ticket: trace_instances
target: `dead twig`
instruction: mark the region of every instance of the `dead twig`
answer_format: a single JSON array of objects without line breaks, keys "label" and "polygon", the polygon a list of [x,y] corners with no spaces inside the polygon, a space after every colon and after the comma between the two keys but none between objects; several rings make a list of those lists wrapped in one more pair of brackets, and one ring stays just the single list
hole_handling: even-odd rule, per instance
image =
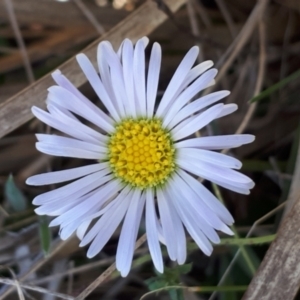
[{"label": "dead twig", "polygon": [[300,219],[300,200],[299,195],[292,209],[290,210],[278,232],[276,238],[271,245],[265,257],[242,299],[245,300],[254,300],[258,299],[262,300],[285,299],[294,299],[300,284],[300,257],[298,254],[300,250],[300,229],[299,225]]},{"label": "dead twig", "polygon": [[10,22],[14,32],[16,40],[22,56],[26,73],[28,78],[29,83],[33,83],[35,79],[34,80],[34,76],[29,59],[24,41],[20,30],[18,24],[14,11],[14,9],[13,4],[11,0],[5,0],[5,3]]},{"label": "dead twig", "polygon": [[[0,278],[0,282],[4,284],[11,285],[16,287],[20,287],[26,289],[38,292],[40,293],[52,295],[59,298],[69,300],[74,300],[74,297],[66,295],[61,293],[51,292],[51,291],[40,287],[23,284],[17,281],[18,280],[13,280],[5,278]],[[23,298],[24,300],[26,299],[24,298]]]},{"label": "dead twig", "polygon": [[[129,38],[134,42],[143,36],[149,34],[163,22],[167,19],[167,15],[158,9],[156,3],[151,1],[147,1],[137,9],[129,16],[100,38],[95,41],[82,51],[89,56],[92,62],[96,66],[96,57],[95,52],[100,41],[109,40],[115,46],[119,46],[125,37]],[[33,116],[31,112],[31,108],[34,104],[40,107],[45,107],[45,101],[47,93],[47,88],[53,84],[51,74],[48,74],[16,95],[0,104],[0,137],[1,137],[12,131],[31,119]],[[72,58],[58,67],[77,87],[86,82],[86,78],[78,66],[75,57]],[[187,0],[166,0],[165,2],[173,12],[179,9]]]},{"label": "dead twig", "polygon": [[[82,300],[86,299],[87,296],[102,283],[114,272],[116,268],[116,264],[114,263],[107,269],[94,281],[78,296],[74,299],[77,300]],[[137,240],[135,247],[135,250],[139,248],[146,240],[146,233]]]}]

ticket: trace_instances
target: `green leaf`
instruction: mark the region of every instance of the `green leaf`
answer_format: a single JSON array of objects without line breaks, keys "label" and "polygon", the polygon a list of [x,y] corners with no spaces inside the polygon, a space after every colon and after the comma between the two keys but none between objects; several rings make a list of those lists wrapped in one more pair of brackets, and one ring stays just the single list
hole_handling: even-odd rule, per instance
[{"label": "green leaf", "polygon": [[251,99],[250,102],[251,103],[261,100],[267,97],[271,94],[280,89],[289,83],[289,82],[294,80],[300,77],[300,70],[297,70],[297,71],[293,73],[287,77],[263,91],[259,94]]},{"label": "green leaf", "polygon": [[192,263],[190,263],[188,264],[179,265],[178,267],[178,270],[180,274],[186,274],[190,272],[192,268]]},{"label": "green leaf", "polygon": [[45,256],[47,256],[49,253],[51,242],[51,232],[49,228],[49,222],[47,216],[40,216],[39,219],[39,230],[40,240],[41,246]]},{"label": "green leaf", "polygon": [[10,175],[5,183],[5,190],[4,188],[5,197],[10,205],[14,212],[20,212],[26,210],[27,206],[27,200],[20,189],[17,187],[15,183],[12,175]]}]

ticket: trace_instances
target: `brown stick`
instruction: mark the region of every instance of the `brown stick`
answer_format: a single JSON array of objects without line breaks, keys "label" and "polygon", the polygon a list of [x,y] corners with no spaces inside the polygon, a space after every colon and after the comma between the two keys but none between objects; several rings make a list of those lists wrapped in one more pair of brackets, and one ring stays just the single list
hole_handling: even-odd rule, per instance
[{"label": "brown stick", "polygon": [[[129,16],[106,34],[95,41],[85,49],[82,52],[89,56],[93,64],[96,65],[96,50],[99,42],[105,40],[109,40],[115,47],[120,45],[123,39],[127,37],[134,42],[141,37],[150,33],[167,19],[167,15],[156,7],[158,6],[152,1],[147,1],[142,5]],[[12,131],[31,119],[33,116],[30,110],[33,105],[41,107],[45,107],[45,101],[48,87],[54,84],[50,74],[48,74],[16,95],[0,104],[0,138]],[[78,66],[74,57],[60,66],[59,68],[77,87],[83,84],[86,80],[83,74]],[[187,0],[164,0],[173,13],[181,7]]]},{"label": "brown stick", "polygon": [[293,300],[300,286],[300,225],[300,199],[298,196],[296,203],[286,217],[274,241],[271,245],[264,259],[259,268],[257,273],[251,282],[242,300],[275,300]]},{"label": "brown stick", "polygon": [[[108,268],[85,289],[81,294],[77,296],[75,300],[83,300],[102,283],[114,272],[116,268],[116,264],[114,263]],[[146,233],[137,240],[135,247],[135,250],[139,248],[146,240]]]}]

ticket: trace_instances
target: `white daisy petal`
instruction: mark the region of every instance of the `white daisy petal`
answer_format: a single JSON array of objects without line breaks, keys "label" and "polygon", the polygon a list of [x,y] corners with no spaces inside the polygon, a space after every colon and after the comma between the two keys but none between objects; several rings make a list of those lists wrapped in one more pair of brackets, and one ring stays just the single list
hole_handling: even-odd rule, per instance
[{"label": "white daisy petal", "polygon": [[166,197],[166,199],[170,208],[170,212],[173,223],[174,229],[176,233],[176,244],[177,252],[176,259],[178,263],[178,264],[182,264],[185,262],[187,253],[186,246],[186,239],[184,230],[182,222],[174,206],[168,197]]},{"label": "white daisy petal", "polygon": [[90,196],[85,199],[71,209],[65,213],[61,215],[52,221],[49,226],[56,226],[62,224],[66,225],[73,222],[73,221],[78,219],[78,225],[80,225],[80,218],[83,219],[82,216],[88,212],[94,211],[101,208],[104,203],[116,193],[116,189],[121,187],[121,185],[117,180],[113,180],[108,182],[104,185],[99,188]]},{"label": "white daisy petal", "polygon": [[104,153],[96,152],[91,151],[78,148],[74,148],[73,146],[58,145],[39,142],[37,142],[36,145],[37,150],[38,150],[43,153],[50,155],[66,157],[82,158],[89,159],[102,159],[106,156]]},{"label": "white daisy petal", "polygon": [[[110,124],[113,124],[114,121],[106,114],[89,100],[64,76],[59,70],[57,70],[51,74],[55,82],[60,86],[64,88],[76,96],[80,101],[81,105],[83,105],[89,108],[92,113],[98,115],[105,120]],[[72,110],[73,108],[69,101],[60,101],[63,102],[64,107],[68,105],[69,103],[68,109]],[[67,100],[69,99],[64,99]]]},{"label": "white daisy petal", "polygon": [[125,87],[126,92],[128,101],[128,105],[125,106],[125,109],[128,109],[127,113],[133,117],[136,118],[137,114],[136,115],[135,94],[134,86],[133,71],[133,54],[134,52],[132,42],[127,39],[125,39],[122,53],[123,75]]},{"label": "white daisy petal", "polygon": [[135,45],[133,61],[133,66],[134,84],[136,96],[136,100],[137,98],[140,110],[139,112],[140,116],[146,116],[146,96],[145,75],[145,57],[144,44],[143,40],[139,40]]},{"label": "white daisy petal", "polygon": [[209,60],[207,61],[205,61],[196,66],[189,71],[182,85],[185,87],[187,86],[198,77],[206,71],[213,66],[213,62]]},{"label": "white daisy petal", "polygon": [[173,201],[177,201],[182,210],[185,209],[186,211],[199,227],[201,231],[205,234],[205,236],[209,239],[214,243],[218,243],[221,241],[220,240],[212,225],[212,220],[207,221],[204,215],[205,215],[204,210],[200,213],[199,211],[195,209],[194,205],[191,205],[191,200],[186,201],[183,197],[193,196],[193,192],[189,191],[191,190],[185,189],[185,192],[192,192],[188,194],[190,195],[184,194],[182,192],[182,188],[183,190],[184,186],[182,186],[182,181],[178,175],[176,173],[172,179],[171,184],[173,189],[178,196],[179,201],[178,199]]},{"label": "white daisy petal", "polygon": [[229,186],[235,186],[241,189],[241,193],[248,193],[249,189],[253,187],[254,183],[247,177],[237,172],[223,168],[217,168],[212,165],[201,162],[195,162],[191,159],[190,161],[183,159],[178,159],[178,165],[185,170],[216,183],[217,184],[226,188]]},{"label": "white daisy petal", "polygon": [[[36,107],[32,107],[32,111],[35,116],[40,120],[46,124],[52,127],[73,137],[78,139],[92,142],[92,141],[96,142],[97,140],[89,134],[85,132],[85,128],[81,123],[77,122],[77,127],[68,126],[61,120],[54,117],[48,113]],[[68,120],[69,121],[72,119]]]},{"label": "white daisy petal", "polygon": [[[126,196],[123,195],[124,198],[108,211],[104,214],[91,230],[93,230],[96,235],[94,239],[89,248],[87,255],[90,258],[94,257],[95,255],[99,253],[112,235],[121,222],[127,210],[130,203],[130,198],[128,195]],[[90,239],[87,234],[87,239],[80,244],[83,245],[87,242],[86,241]]]},{"label": "white daisy petal", "polygon": [[100,146],[93,143],[86,142],[75,139],[62,136],[45,134],[36,134],[37,139],[41,144],[43,143],[51,145],[60,145],[68,147],[72,147],[84,150],[88,150],[90,151],[102,153],[106,153],[107,151],[106,147]]},{"label": "white daisy petal", "polygon": [[190,148],[190,147],[206,149],[215,150],[234,148],[239,147],[245,144],[252,143],[255,139],[256,138],[252,135],[248,134],[241,134],[237,135],[232,135],[214,136],[210,136],[190,139],[182,141],[176,143],[176,148]]},{"label": "white daisy petal", "polygon": [[199,228],[199,227],[196,221],[188,214],[190,213],[186,211],[184,206],[179,205],[179,202],[177,201],[178,197],[169,187],[166,194],[168,195],[168,196],[171,201],[173,199],[172,203],[173,203],[179,216],[181,220],[192,237],[199,247],[205,254],[209,256],[211,253],[213,249],[211,244]]},{"label": "white daisy petal", "polygon": [[41,185],[58,183],[68,181],[91,174],[98,171],[102,170],[103,168],[107,168],[107,163],[96,163],[98,164],[89,165],[71,169],[60,171],[52,172],[36,175],[30,177],[26,180],[26,184],[38,186]]},{"label": "white daisy petal", "polygon": [[[224,223],[219,217],[214,210],[203,201],[201,197],[199,197],[187,183],[179,176],[173,178],[174,182],[176,179],[176,184],[174,184],[175,189],[177,189],[178,195],[182,195],[182,199],[187,198],[186,204],[191,205],[191,210],[198,214],[197,219],[202,219],[205,223],[210,225],[213,228],[217,230],[223,231],[223,230],[232,234],[232,231]],[[228,213],[226,211],[226,216]]]},{"label": "white daisy petal", "polygon": [[172,133],[174,141],[177,141],[190,135],[201,129],[211,122],[212,121],[219,115],[222,110],[224,105],[222,104],[217,104],[200,114],[195,117],[189,122],[188,121],[183,125],[185,126],[180,126],[181,124],[177,125],[172,131]]},{"label": "white daisy petal", "polygon": [[53,86],[48,89],[49,92],[48,97],[48,101],[53,102],[83,117],[107,132],[113,132],[114,128],[111,122],[107,121],[107,119],[103,117],[104,113],[98,108],[94,104],[92,107],[85,105],[85,103],[75,95],[66,89],[58,86]]},{"label": "white daisy petal", "polygon": [[159,244],[158,235],[158,230],[156,222],[156,215],[154,203],[154,195],[152,190],[148,189],[146,192],[146,229],[148,245],[151,256],[156,269],[161,273],[163,273],[163,263],[161,249]]},{"label": "white daisy petal", "polygon": [[177,257],[177,248],[176,235],[175,228],[173,223],[171,210],[172,208],[168,203],[166,199],[164,191],[163,191],[159,189],[157,191],[157,199],[160,217],[161,223],[162,225],[163,235],[165,239],[167,249],[170,259],[175,261]]},{"label": "white daisy petal", "polygon": [[[60,108],[56,105],[51,104],[47,103],[47,108],[51,115],[53,121],[54,119],[59,120],[60,124],[62,124],[61,129],[62,132],[64,132],[81,140],[87,141],[99,145],[97,144],[102,144],[106,143],[107,137],[104,135],[98,132],[77,120],[66,115],[64,111],[59,109]],[[75,130],[75,132],[79,131],[80,132],[80,136],[78,135],[72,134]],[[55,127],[55,125],[51,127]]]},{"label": "white daisy petal", "polygon": [[69,197],[71,195],[77,195],[76,199],[77,198],[91,191],[96,188],[102,184],[102,178],[109,180],[113,178],[112,175],[105,177],[107,174],[111,172],[109,169],[105,169],[86,176],[71,183],[64,186],[48,192],[42,194],[34,198],[33,203],[35,205],[41,205],[52,201],[57,199],[61,199]]},{"label": "white daisy petal", "polygon": [[[113,205],[110,205],[109,207],[103,215],[93,226],[82,239],[80,246],[84,246],[91,242],[96,236],[103,236],[103,239],[105,239],[107,235],[108,239],[113,233],[122,220],[128,208],[132,194],[129,187],[123,189],[121,193],[115,198]],[[97,253],[101,251],[100,247],[99,237],[97,243],[99,251]],[[93,218],[92,214],[89,218]]]},{"label": "white daisy petal", "polygon": [[191,100],[195,95],[201,91],[206,88],[211,81],[217,74],[217,70],[215,69],[211,69],[202,75],[194,82],[181,93],[176,100],[172,103],[172,107],[167,111],[164,117],[163,124],[166,128],[167,127],[171,120],[175,117],[179,110]]},{"label": "white daisy petal", "polygon": [[181,62],[173,76],[162,98],[157,110],[156,115],[158,117],[162,117],[165,113],[166,108],[170,100],[174,96],[176,92],[179,88],[195,62],[198,56],[199,50],[199,48],[195,46],[196,47],[192,47]]},{"label": "white daisy petal", "polygon": [[147,117],[150,117],[149,118],[153,116],[156,97],[158,86],[159,77],[161,61],[161,48],[159,44],[158,43],[154,43],[152,49],[149,63],[149,67],[147,81],[147,89],[146,93],[147,99]]},{"label": "white daisy petal", "polygon": [[[108,74],[107,74],[109,78],[106,78],[105,85],[110,92],[109,94],[113,97],[116,107],[121,117],[125,117],[125,110],[124,105],[126,107],[127,101],[124,83],[122,74],[123,74],[121,65],[120,60],[114,51],[110,43],[106,42],[99,43],[98,51],[98,55],[103,52],[102,57],[105,57],[105,60],[109,68]],[[99,65],[100,73],[101,75],[101,65]]]},{"label": "white daisy petal", "polygon": [[189,157],[195,160],[195,161],[206,162],[214,164],[218,166],[229,168],[237,169],[241,169],[242,163],[238,160],[234,158],[227,155],[207,150],[191,148],[178,148],[177,153],[178,157],[182,158]]},{"label": "white daisy petal", "polygon": [[101,100],[114,119],[116,121],[120,121],[120,117],[117,111],[107,93],[107,92],[104,87],[102,82],[99,77],[92,64],[87,57],[83,54],[80,54],[76,56],[77,61],[89,82],[98,96]]},{"label": "white daisy petal", "polygon": [[79,239],[82,240],[86,232],[92,221],[93,220],[87,220],[80,224],[76,231],[76,234]]},{"label": "white daisy petal", "polygon": [[238,106],[235,104],[228,104],[224,105],[223,109],[217,118],[220,118],[228,115],[234,112],[238,109]]},{"label": "white daisy petal", "polygon": [[132,261],[134,250],[135,242],[137,237],[138,229],[140,222],[145,201],[145,195],[141,194],[141,190],[135,190],[133,193],[124,221],[121,232],[118,245],[116,257],[116,266],[119,271],[124,278],[129,272]]},{"label": "white daisy petal", "polygon": [[175,126],[187,117],[198,112],[204,108],[212,104],[229,95],[231,93],[228,91],[220,91],[218,92],[212,93],[204,96],[198,99],[187,105],[179,111],[171,121],[169,125],[168,126],[169,128],[173,128]]}]

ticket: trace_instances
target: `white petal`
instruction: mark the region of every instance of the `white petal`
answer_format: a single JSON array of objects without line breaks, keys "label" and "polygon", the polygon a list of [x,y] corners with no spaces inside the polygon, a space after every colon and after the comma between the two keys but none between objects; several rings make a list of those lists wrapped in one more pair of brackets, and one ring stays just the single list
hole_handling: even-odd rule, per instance
[{"label": "white petal", "polygon": [[108,122],[104,116],[105,114],[97,107],[94,104],[90,105],[86,105],[86,103],[81,100],[75,95],[66,89],[59,86],[53,86],[48,89],[49,92],[48,99],[51,103],[51,101],[83,117],[107,132],[112,132],[114,129],[111,122]]},{"label": "white petal", "polygon": [[213,249],[211,244],[199,228],[197,224],[189,215],[187,211],[183,207],[179,206],[178,201],[177,202],[178,197],[169,187],[167,190],[168,197],[171,199],[175,199],[171,202],[173,203],[180,218],[187,230],[191,236],[195,241],[199,247],[206,255],[210,255]]},{"label": "white petal", "polygon": [[182,159],[178,158],[177,162],[180,167],[192,173],[216,183],[217,184],[227,188],[228,185],[238,188],[245,189],[246,192],[255,185],[252,180],[246,176],[242,174],[232,170],[214,166],[210,164],[201,162],[196,162],[192,160]]},{"label": "white petal", "polygon": [[[107,167],[105,169],[86,176],[71,183],[64,186],[48,192],[41,194],[34,198],[33,203],[35,205],[39,205],[47,203],[56,199],[61,199],[70,195],[74,195],[73,199],[77,196],[76,198],[80,197],[80,196],[85,194],[98,187],[102,184],[102,179],[106,175],[111,172]],[[110,175],[104,178],[110,180],[114,176]]]},{"label": "white petal", "polygon": [[61,200],[56,201],[52,201],[41,206],[35,209],[35,213],[39,215],[44,215],[55,216],[60,215],[68,211],[72,208],[74,207],[82,201],[82,199],[80,198],[75,198],[77,199],[72,199],[72,201],[66,201],[62,202]]},{"label": "white petal", "polygon": [[55,82],[60,86],[66,89],[75,95],[84,105],[88,107],[108,122],[108,123],[113,124],[114,121],[106,114],[89,100],[63,75],[61,73],[59,70],[57,70],[51,74]]},{"label": "white petal", "polygon": [[89,220],[87,221],[83,221],[85,222],[81,223],[77,229],[76,234],[79,239],[82,240],[86,232],[92,221],[93,220]]},{"label": "white petal", "polygon": [[177,91],[180,87],[182,83],[185,79],[191,68],[195,62],[198,56],[199,51],[199,47],[193,46],[185,56],[178,67],[171,80],[162,98],[157,110],[156,115],[158,117],[163,117],[166,111],[168,104]]},{"label": "white petal", "polygon": [[186,245],[186,238],[184,230],[183,225],[177,212],[171,200],[167,197],[165,198],[168,202],[169,207],[171,207],[170,212],[176,234],[177,253],[176,258],[178,264],[182,264],[185,262],[187,254]]},{"label": "white petal", "polygon": [[133,46],[131,41],[125,38],[122,54],[123,74],[125,87],[128,101],[128,105],[125,106],[126,110],[127,108],[129,117],[130,115],[135,118],[138,115],[136,115],[135,94],[134,88],[133,71],[133,52],[134,54]]},{"label": "white petal", "polygon": [[215,69],[210,69],[202,75],[194,82],[182,92],[174,102],[170,108],[165,114],[163,122],[163,124],[166,128],[170,122],[176,115],[182,107],[188,103],[195,95],[201,91],[206,88],[211,81],[217,74],[217,70]]},{"label": "white petal", "polygon": [[51,144],[55,146],[62,146],[71,147],[79,149],[102,153],[107,153],[107,147],[100,146],[93,143],[81,141],[71,138],[62,136],[45,134],[36,134],[36,136],[38,140],[38,142],[47,144]]},{"label": "white petal", "polygon": [[82,158],[87,159],[101,159],[105,158],[105,157],[104,153],[90,151],[67,146],[61,145],[50,144],[46,143],[38,142],[36,144],[37,151],[38,150],[43,153],[50,155],[66,157]]},{"label": "white petal", "polygon": [[[79,137],[80,140],[91,142],[98,145],[99,143],[102,144],[106,142],[108,138],[104,135],[82,123],[77,119],[71,118],[65,113],[65,110],[61,110],[58,104],[48,102],[47,104],[47,108],[54,120],[56,120],[62,123],[63,124],[63,128],[62,132],[65,132],[69,134],[68,132],[69,130],[72,134],[72,131],[80,131],[82,137]],[[52,125],[55,129],[55,123],[54,126]]]},{"label": "white petal", "polygon": [[[104,57],[103,58],[107,64],[110,72],[106,75],[109,76],[104,82],[107,90],[110,89],[110,95],[113,95],[114,101],[116,105],[115,105],[118,111],[120,116],[123,117],[126,115],[124,106],[126,106],[127,102],[126,92],[125,89],[123,77],[123,73],[121,63],[119,58],[113,49],[110,43],[106,42],[101,42],[98,47],[98,61],[99,63],[99,53],[103,53],[100,57]],[[99,65],[100,73],[102,77],[101,70],[101,65]]]},{"label": "white petal", "polygon": [[108,164],[106,163],[96,163],[98,164],[89,165],[81,167],[60,171],[51,172],[32,176],[30,177],[26,180],[26,184],[33,185],[37,186],[42,185],[58,183],[72,180],[87,175],[94,173],[94,172],[102,170],[103,168],[107,168]]},{"label": "white petal", "polygon": [[134,248],[139,226],[144,205],[145,201],[145,195],[141,194],[141,190],[135,190],[132,197],[130,204],[125,217],[120,236],[117,250],[116,259],[116,266],[119,271],[124,278],[129,273],[131,265],[134,252]]},{"label": "white petal", "polygon": [[[202,232],[204,233],[206,237],[214,243],[219,243],[220,239],[211,223],[213,223],[205,217],[205,211],[199,211],[193,206],[197,203],[192,203],[191,199],[187,199],[190,197],[194,198],[194,192],[186,188],[186,186],[180,186],[184,183],[176,173],[173,177],[170,183],[170,186],[173,190],[178,196],[177,199],[178,207],[181,207],[181,210],[187,212],[185,213],[191,217],[194,221]],[[216,222],[214,225],[218,225]],[[185,193],[183,193],[183,188],[184,190]]]},{"label": "white petal", "polygon": [[250,143],[254,141],[255,140],[255,136],[248,134],[241,134],[237,135],[231,135],[211,136],[203,137],[185,140],[180,142],[176,143],[176,147],[179,148],[193,147],[205,149],[216,150],[232,148],[239,147],[242,145]]},{"label": "white petal", "polygon": [[209,60],[207,61],[205,61],[197,65],[189,71],[183,83],[184,88],[185,87],[187,86],[198,77],[206,71],[213,66],[213,62]]},{"label": "white petal", "polygon": [[242,165],[242,163],[238,160],[234,158],[224,154],[211,151],[207,150],[191,148],[181,148],[176,151],[178,152],[177,153],[178,157],[182,158],[189,157],[197,161],[209,162],[218,166],[229,168],[240,169]]},{"label": "white petal", "polygon": [[[209,207],[193,190],[181,177],[177,175],[172,178],[173,184],[173,189],[177,190],[177,194],[182,196],[181,197],[185,201],[181,204],[187,206],[187,209],[192,211],[192,212],[200,222],[199,221],[199,225],[205,223],[203,226],[207,226],[208,225],[215,229],[228,232],[232,234],[231,230],[228,228],[218,216],[216,212]],[[218,242],[218,239],[214,241],[214,242]],[[188,209],[188,205],[190,208]]]},{"label": "white petal", "polygon": [[[91,244],[87,253],[87,257],[92,258],[101,251],[121,222],[124,217],[125,213],[126,213],[131,199],[127,196],[122,199],[113,207],[103,215],[97,223],[93,226],[94,231],[97,232],[96,236]],[[87,242],[81,243],[81,246],[86,243]],[[88,239],[88,234],[87,237]]]},{"label": "white petal", "polygon": [[[32,113],[40,120],[44,123],[50,126],[75,138],[86,141],[97,143],[99,140],[93,136],[91,134],[92,129],[77,121],[71,119],[66,116],[64,116],[64,120],[59,119],[54,117],[50,114],[34,106],[32,108]],[[67,120],[68,121],[68,125],[64,122]]]},{"label": "white petal", "polygon": [[120,117],[115,108],[104,87],[102,82],[99,77],[92,64],[87,57],[87,56],[81,53],[82,54],[77,55],[76,57],[77,61],[88,80],[98,96],[101,100],[115,121],[119,122],[120,121]]},{"label": "white petal", "polygon": [[84,219],[82,218],[86,218],[85,214],[89,212],[91,214],[101,208],[103,204],[115,194],[121,188],[121,184],[116,180],[112,180],[107,183],[96,190],[97,191],[90,196],[87,194],[86,199],[67,212],[61,215],[52,221],[48,226],[54,226],[61,225],[65,226],[73,222],[78,219],[78,226],[82,223],[79,221]]},{"label": "white petal", "polygon": [[163,273],[163,263],[161,250],[158,238],[158,230],[156,222],[156,215],[154,203],[154,197],[152,189],[148,189],[146,192],[146,226],[147,240],[149,249],[155,268],[161,273]]},{"label": "white petal", "polygon": [[184,126],[180,126],[181,124],[177,125],[172,131],[173,140],[175,140],[176,141],[188,136],[203,128],[217,117],[221,111],[224,105],[222,104],[217,104],[200,114],[195,117],[189,122],[187,121]]},{"label": "white petal", "polygon": [[157,95],[157,91],[158,87],[159,77],[161,62],[161,48],[159,44],[158,43],[154,43],[152,49],[149,64],[147,83],[147,115],[149,118],[153,117],[155,103]]},{"label": "white petal", "polygon": [[196,100],[182,108],[175,116],[171,121],[169,125],[167,127],[172,128],[183,120],[187,117],[198,112],[204,108],[216,102],[230,94],[230,92],[228,91],[217,91],[219,92],[212,93],[204,96]]},{"label": "white petal", "polygon": [[171,207],[169,206],[165,196],[165,191],[158,188],[157,193],[157,200],[159,211],[160,218],[162,226],[163,233],[163,237],[165,238],[166,245],[169,256],[171,260],[175,261],[177,257],[177,243],[176,234],[172,218]]},{"label": "white petal", "polygon": [[[121,192],[114,200],[112,205],[107,205],[104,209],[109,206],[103,215],[93,226],[83,238],[80,244],[81,247],[86,245],[92,241],[97,235],[100,236],[104,234],[104,239],[107,233],[110,233],[106,236],[110,237],[122,220],[127,210],[132,196],[132,192],[130,192],[130,188],[125,187]],[[102,250],[99,247],[99,242],[97,242],[99,251],[97,253]],[[93,218],[93,215],[90,216]]]},{"label": "white petal", "polygon": [[207,206],[218,215],[221,220],[227,224],[230,225],[234,223],[234,221],[231,215],[224,205],[208,190],[197,180],[182,170],[177,170],[178,174],[183,178],[190,187]]},{"label": "white petal", "polygon": [[145,76],[145,57],[144,44],[143,40],[139,40],[135,45],[133,61],[133,67],[134,83],[135,91],[139,105],[140,111],[139,110],[140,116],[146,116],[146,97]]},{"label": "white petal", "polygon": [[228,115],[234,112],[238,109],[238,106],[235,104],[227,104],[225,105],[224,105],[223,109],[219,115],[218,118],[220,118]]}]

